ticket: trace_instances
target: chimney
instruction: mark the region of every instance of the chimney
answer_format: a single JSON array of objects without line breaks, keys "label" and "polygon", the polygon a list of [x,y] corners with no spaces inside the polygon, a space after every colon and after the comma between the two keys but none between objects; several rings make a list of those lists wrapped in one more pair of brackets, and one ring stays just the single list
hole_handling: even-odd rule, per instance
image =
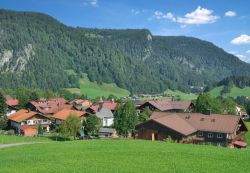
[{"label": "chimney", "polygon": [[102,109],[104,101],[103,100],[101,96],[100,98],[98,111],[100,111]]}]

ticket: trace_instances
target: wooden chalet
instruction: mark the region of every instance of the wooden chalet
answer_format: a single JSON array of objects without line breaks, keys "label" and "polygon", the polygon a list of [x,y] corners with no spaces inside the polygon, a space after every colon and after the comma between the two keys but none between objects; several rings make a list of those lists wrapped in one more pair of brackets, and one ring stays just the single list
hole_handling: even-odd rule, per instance
[{"label": "wooden chalet", "polygon": [[[37,128],[39,124],[44,128],[42,129],[46,132],[49,132],[51,123],[50,118],[49,118],[46,116],[36,112],[23,109],[22,109],[7,117],[10,123],[11,128],[13,128],[16,132],[17,134],[21,134],[25,135],[24,130],[29,130],[33,132],[28,132],[29,135],[27,136],[33,136],[37,134]],[[34,130],[35,128],[36,130],[36,131]]]},{"label": "wooden chalet", "polygon": [[142,109],[148,108],[153,111],[170,112],[192,112],[194,108],[194,104],[190,101],[181,101],[163,100],[150,100],[152,101],[148,101],[139,106],[138,107],[139,110],[144,110]]},{"label": "wooden chalet", "polygon": [[158,112],[154,112],[151,116],[150,120],[144,123],[137,125],[136,129],[138,133],[138,139],[153,140],[163,140],[170,137],[177,142],[183,143],[206,144],[216,145],[223,146],[229,146],[242,145],[240,147],[246,147],[246,142],[244,141],[244,137],[248,130],[246,126],[240,116],[230,115],[222,115],[216,114],[206,115],[198,113],[178,113]]}]

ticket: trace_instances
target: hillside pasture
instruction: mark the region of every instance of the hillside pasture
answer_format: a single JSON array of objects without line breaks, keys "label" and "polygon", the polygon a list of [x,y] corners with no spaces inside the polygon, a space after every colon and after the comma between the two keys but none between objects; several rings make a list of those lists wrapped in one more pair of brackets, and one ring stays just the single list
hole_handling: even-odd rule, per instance
[{"label": "hillside pasture", "polygon": [[173,91],[175,90],[167,90],[163,93],[170,95],[174,95],[175,97],[179,97],[181,101],[182,100],[195,100],[198,96],[198,95],[191,93],[187,94],[189,93],[185,93],[177,90]]},{"label": "hillside pasture", "polygon": [[[250,97],[250,87],[240,88],[234,86],[231,90],[231,92],[229,93],[223,94],[227,97],[231,97],[235,98],[239,96],[245,96]],[[209,92],[211,96],[216,97],[220,96],[221,94],[220,95],[222,88],[223,90],[223,86],[218,86],[220,87],[216,87],[210,91]]]},{"label": "hillside pasture", "polygon": [[107,83],[97,84],[97,82],[92,82],[88,79],[87,74],[84,74],[84,77],[79,80],[80,88],[68,88],[69,91],[73,93],[86,95],[90,98],[95,98],[99,96],[107,97],[112,94],[113,95],[120,98],[123,97],[127,96],[131,93],[125,89],[119,88],[116,84],[112,83]]}]

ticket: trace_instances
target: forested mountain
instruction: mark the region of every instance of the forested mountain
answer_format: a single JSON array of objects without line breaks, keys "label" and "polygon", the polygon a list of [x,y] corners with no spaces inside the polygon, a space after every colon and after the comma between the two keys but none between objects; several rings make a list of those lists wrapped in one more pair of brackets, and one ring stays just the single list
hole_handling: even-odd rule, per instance
[{"label": "forested mountain", "polygon": [[[211,82],[218,81],[229,76],[241,76],[250,75],[250,65],[241,61],[236,57],[222,50],[211,43],[197,39],[188,37],[177,37],[153,36],[147,29],[137,30],[132,29],[122,30],[100,29],[75,28],[66,26],[47,15],[37,13],[0,10],[0,88],[12,88],[21,87],[40,88],[44,89],[49,88],[55,90],[61,88],[74,87],[78,87],[78,80],[82,77],[83,73],[87,73],[90,80],[100,83],[115,83],[120,87],[127,89],[133,93],[146,93],[159,92],[169,89],[176,89],[189,92],[190,86],[203,86]],[[68,73],[69,70],[76,72],[74,73]]]}]

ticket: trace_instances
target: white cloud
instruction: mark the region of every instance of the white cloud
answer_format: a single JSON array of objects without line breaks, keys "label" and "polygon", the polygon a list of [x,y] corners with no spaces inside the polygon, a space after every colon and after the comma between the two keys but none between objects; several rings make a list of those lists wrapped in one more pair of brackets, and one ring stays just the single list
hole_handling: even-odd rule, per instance
[{"label": "white cloud", "polygon": [[250,54],[250,50],[249,50],[247,51],[245,52],[249,54]]},{"label": "white cloud", "polygon": [[135,15],[141,14],[140,13],[140,11],[139,10],[131,9],[131,12]]},{"label": "white cloud", "polygon": [[231,44],[239,45],[244,44],[250,44],[250,36],[245,34],[244,34],[240,35],[241,36],[234,38],[232,41],[231,39]]},{"label": "white cloud", "polygon": [[90,6],[97,7],[98,5],[98,0],[83,0],[83,2],[81,4],[85,6]]},{"label": "white cloud", "polygon": [[236,16],[236,12],[232,11],[227,11],[226,13],[225,11],[225,16],[228,17],[232,17]]},{"label": "white cloud", "polygon": [[169,12],[165,14],[163,12],[159,11],[155,11],[153,18],[160,19],[165,19],[182,24],[182,26],[190,25],[194,25],[207,24],[216,22],[219,17],[214,15],[213,14],[213,10],[211,10],[198,6],[196,10],[192,12],[186,14],[182,17],[178,17],[174,16],[171,12]]},{"label": "white cloud", "polygon": [[178,22],[187,25],[188,25],[197,24],[195,25],[204,24],[213,23],[220,17],[212,15],[213,11],[214,10],[209,10],[205,8],[203,8],[199,6],[196,10],[190,13],[188,13],[183,17],[178,17],[177,23]]},{"label": "white cloud", "polygon": [[239,53],[234,51],[231,51],[228,53],[232,54],[240,59],[240,60],[250,63],[250,57],[249,57],[245,55],[243,55]]},{"label": "white cloud", "polygon": [[171,20],[175,22],[176,20],[176,19],[173,14],[169,12],[165,14],[163,12],[159,11],[155,11],[154,16],[153,17],[157,19],[166,19]]}]

